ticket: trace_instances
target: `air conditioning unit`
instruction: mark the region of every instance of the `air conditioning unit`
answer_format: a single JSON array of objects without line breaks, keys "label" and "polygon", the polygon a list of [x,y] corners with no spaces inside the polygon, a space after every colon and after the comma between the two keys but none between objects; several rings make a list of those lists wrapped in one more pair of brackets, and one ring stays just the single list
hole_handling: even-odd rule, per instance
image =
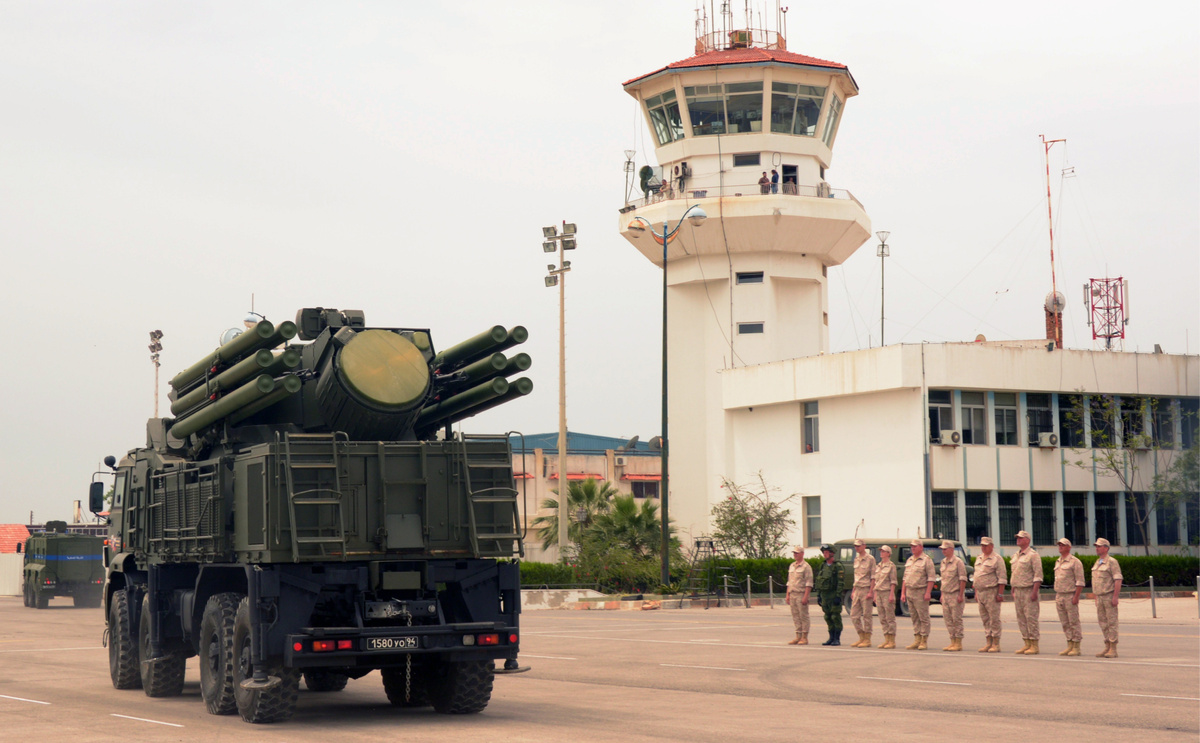
[{"label": "air conditioning unit", "polygon": [[946,446],[958,446],[962,442],[961,432],[957,430],[940,430],[940,444]]},{"label": "air conditioning unit", "polygon": [[1051,432],[1043,432],[1038,434],[1038,446],[1044,448],[1050,448],[1057,447],[1059,442],[1058,434]]},{"label": "air conditioning unit", "polygon": [[627,458],[622,456],[615,457],[615,462],[616,466],[625,466],[627,463]]}]

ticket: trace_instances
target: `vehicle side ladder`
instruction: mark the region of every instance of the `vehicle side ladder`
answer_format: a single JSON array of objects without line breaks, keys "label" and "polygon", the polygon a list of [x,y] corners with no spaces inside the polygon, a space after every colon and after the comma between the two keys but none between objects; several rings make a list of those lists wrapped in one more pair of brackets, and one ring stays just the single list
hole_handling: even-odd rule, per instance
[{"label": "vehicle side ladder", "polygon": [[338,442],[344,439],[345,434],[313,434],[283,432],[282,439],[276,434],[281,455],[277,458],[287,493],[293,560],[298,563],[301,557],[336,557],[346,560],[345,524]]},{"label": "vehicle side ladder", "polygon": [[517,491],[512,485],[512,461],[507,435],[462,434],[462,447],[468,510],[469,532],[473,553],[478,557],[508,557],[513,555],[512,547],[515,540],[517,556],[524,557],[523,537],[518,520]]}]

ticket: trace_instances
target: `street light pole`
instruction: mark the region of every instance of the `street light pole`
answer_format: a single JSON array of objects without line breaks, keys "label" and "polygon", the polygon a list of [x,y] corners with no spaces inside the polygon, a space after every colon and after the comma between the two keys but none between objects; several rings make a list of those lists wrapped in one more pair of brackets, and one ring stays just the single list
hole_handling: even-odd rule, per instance
[{"label": "street light pole", "polygon": [[886,242],[890,235],[890,231],[878,231],[876,234],[880,241],[880,244],[877,249],[877,254],[881,260],[881,326],[880,330],[881,336],[881,348],[884,344],[884,317],[885,282],[884,271],[885,262],[884,259],[890,255],[890,249]]},{"label": "street light pole", "polygon": [[151,360],[155,369],[154,392],[154,417],[158,418],[159,402],[159,376],[160,362],[159,355],[162,349],[161,341],[163,334],[161,330],[155,330],[149,332],[150,340],[149,349],[151,353]]},{"label": "street light pole", "polygon": [[565,275],[570,269],[570,262],[564,260],[565,250],[573,250],[576,246],[576,224],[562,222],[562,235],[558,234],[557,226],[543,228],[543,250],[548,253],[558,252],[558,266],[549,263],[545,282],[547,287],[557,285],[559,289],[559,408],[558,463],[558,540],[560,560],[566,560],[569,543],[569,480],[567,476],[567,460],[568,438],[566,418],[565,324]]}]

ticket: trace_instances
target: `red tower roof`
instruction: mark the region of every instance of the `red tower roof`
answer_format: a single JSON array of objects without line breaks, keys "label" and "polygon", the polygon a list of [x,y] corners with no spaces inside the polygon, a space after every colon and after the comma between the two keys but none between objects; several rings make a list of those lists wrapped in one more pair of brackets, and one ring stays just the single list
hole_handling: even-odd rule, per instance
[{"label": "red tower roof", "polygon": [[756,47],[710,51],[676,62],[654,71],[634,78],[623,83],[625,87],[669,70],[716,66],[776,63],[835,69],[844,71],[849,74],[848,66],[839,63],[781,50]]}]

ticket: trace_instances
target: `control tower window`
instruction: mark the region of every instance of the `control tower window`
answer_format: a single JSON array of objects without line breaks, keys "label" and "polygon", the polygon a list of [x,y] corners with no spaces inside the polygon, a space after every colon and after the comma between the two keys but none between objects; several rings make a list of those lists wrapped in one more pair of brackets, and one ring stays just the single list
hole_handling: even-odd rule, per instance
[{"label": "control tower window", "polygon": [[777,133],[787,133],[805,136],[814,136],[822,102],[826,91],[826,87],[799,85],[777,82],[772,84],[771,121],[771,131]]},{"label": "control tower window", "polygon": [[694,136],[702,136],[726,133],[725,124],[724,93],[724,85],[710,85],[685,87],[685,94],[687,98],[687,105],[691,120]]},{"label": "control tower window", "polygon": [[684,88],[694,136],[757,132],[762,132],[763,106],[763,88],[760,82],[753,82],[691,86]]},{"label": "control tower window", "polygon": [[762,132],[763,106],[763,86],[761,82],[726,84],[726,102],[728,127],[729,133]]},{"label": "control tower window", "polygon": [[835,94],[832,98],[824,129],[823,140],[827,146],[832,147],[842,106],[842,101]]},{"label": "control tower window", "polygon": [[664,145],[676,140],[682,139],[684,135],[679,105],[674,90],[669,90],[646,100],[645,104],[651,119],[659,145]]}]

